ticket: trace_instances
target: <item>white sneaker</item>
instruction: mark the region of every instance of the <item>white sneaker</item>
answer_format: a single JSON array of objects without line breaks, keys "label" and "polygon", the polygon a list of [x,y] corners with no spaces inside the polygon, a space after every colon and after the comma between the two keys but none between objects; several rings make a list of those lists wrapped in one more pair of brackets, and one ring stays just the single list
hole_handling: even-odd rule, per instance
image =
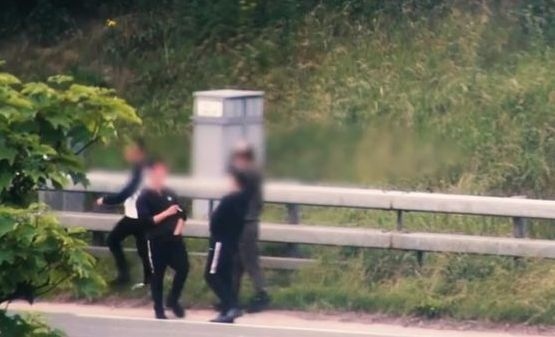
[{"label": "white sneaker", "polygon": [[137,290],[145,287],[146,285],[145,283],[142,282],[134,284],[131,288],[131,290]]}]

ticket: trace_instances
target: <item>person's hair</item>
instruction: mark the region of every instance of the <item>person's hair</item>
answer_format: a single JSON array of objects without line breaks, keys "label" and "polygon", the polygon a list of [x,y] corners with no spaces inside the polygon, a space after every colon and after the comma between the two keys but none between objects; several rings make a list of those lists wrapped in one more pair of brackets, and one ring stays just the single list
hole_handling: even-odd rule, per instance
[{"label": "person's hair", "polygon": [[146,167],[149,168],[153,168],[153,167],[162,165],[163,166],[167,166],[166,162],[160,157],[153,157],[149,158],[146,164]]},{"label": "person's hair", "polygon": [[255,160],[255,151],[251,144],[245,143],[240,146],[242,147],[236,148],[233,152],[233,158],[237,158],[245,160],[250,162],[254,162]]}]

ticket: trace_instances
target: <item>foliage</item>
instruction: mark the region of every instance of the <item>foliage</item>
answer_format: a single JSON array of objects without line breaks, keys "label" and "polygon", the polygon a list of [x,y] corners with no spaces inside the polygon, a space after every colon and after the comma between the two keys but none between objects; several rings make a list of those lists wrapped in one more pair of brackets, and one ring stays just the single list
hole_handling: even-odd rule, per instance
[{"label": "foliage", "polygon": [[45,208],[37,205],[33,205],[25,209],[16,209],[5,207],[0,207],[0,277],[2,281],[0,285],[0,303],[16,299],[24,299],[31,302],[37,297],[52,290],[57,287],[71,287],[79,294],[86,297],[93,297],[101,291],[104,283],[95,270],[96,266],[94,258],[86,252],[87,243],[76,236],[81,231],[74,230],[69,232],[60,226],[55,216],[47,213]]},{"label": "foliage", "polygon": [[[280,2],[219,0],[203,6],[195,1],[179,2],[167,1],[164,6],[142,10],[139,5],[133,13],[114,18],[115,26],[104,25],[94,39],[78,42],[84,61],[80,66],[71,65],[76,73],[110,74],[100,79],[120,89],[134,105],[139,106],[149,134],[158,136],[161,144],[190,138],[190,115],[192,111],[191,91],[225,87],[256,88],[266,91],[269,138],[269,170],[272,175],[317,180],[336,180],[398,188],[459,191],[476,193],[525,194],[531,197],[548,197],[555,194],[552,175],[554,144],[552,95],[554,72],[552,52],[553,36],[550,23],[555,17],[555,4],[550,1],[527,1],[518,3],[442,1],[380,1]],[[179,150],[170,155],[181,157],[180,166],[186,164],[188,152]],[[87,66],[96,61],[104,67]]]},{"label": "foliage", "polygon": [[[105,142],[117,135],[117,126],[122,122],[141,123],[133,108],[115,95],[113,90],[74,83],[70,76],[49,76],[47,83],[39,82],[22,83],[19,79],[8,73],[0,73],[0,281],[0,303],[23,299],[31,303],[35,298],[58,288],[72,289],[81,296],[90,297],[97,296],[106,285],[96,270],[96,260],[85,251],[87,243],[78,238],[79,231],[62,229],[54,215],[48,214],[45,207],[30,203],[36,199],[38,189],[48,184],[58,189],[71,180],[75,182],[85,182],[83,159],[81,153],[94,142]],[[19,315],[8,317],[1,311],[2,328],[11,336],[60,336],[59,332],[49,329],[39,321],[22,319]]]},{"label": "foliage", "polygon": [[0,310],[0,336],[21,337],[62,337],[66,336],[63,332],[49,327],[39,318],[31,315],[27,315],[23,317],[19,315],[12,315],[8,316],[5,311]]},{"label": "foliage", "polygon": [[47,83],[39,82],[22,83],[19,79],[8,73],[0,73],[0,202],[18,205],[26,205],[33,199],[38,188],[50,183],[58,189],[71,179],[75,182],[84,182],[83,167],[79,154],[94,141],[105,142],[116,135],[117,123],[123,121],[136,123],[140,122],[133,109],[123,100],[115,96],[113,90],[97,87],[91,87],[73,83],[71,77],[61,76],[51,76]]}]

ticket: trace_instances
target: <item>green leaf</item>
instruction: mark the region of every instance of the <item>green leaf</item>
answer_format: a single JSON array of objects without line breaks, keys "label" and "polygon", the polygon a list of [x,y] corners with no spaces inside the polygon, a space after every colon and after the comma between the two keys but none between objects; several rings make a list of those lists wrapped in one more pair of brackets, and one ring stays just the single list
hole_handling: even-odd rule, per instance
[{"label": "green leaf", "polygon": [[5,141],[6,140],[0,139],[0,160],[6,160],[11,164],[9,165],[13,164],[13,162],[17,154],[17,150],[8,146]]},{"label": "green leaf", "polygon": [[52,83],[58,84],[62,84],[75,81],[73,80],[75,79],[71,76],[63,75],[54,75],[56,76],[52,76],[48,77],[47,82]]},{"label": "green leaf", "polygon": [[0,215],[0,237],[1,237],[10,231],[13,230],[14,222],[15,224],[14,220],[6,217],[1,217]]},{"label": "green leaf", "polygon": [[9,187],[12,181],[14,174],[11,172],[4,171],[0,171],[0,191],[1,191]]},{"label": "green leaf", "polygon": [[9,120],[15,116],[17,116],[19,112],[15,107],[9,106],[4,106],[0,107],[0,116],[2,116]]},{"label": "green leaf", "polygon": [[18,78],[8,73],[0,73],[0,85],[11,85],[20,84],[21,82]]},{"label": "green leaf", "polygon": [[[4,263],[10,264],[8,263],[13,263],[15,259],[14,259],[15,257],[12,251],[8,250],[1,250],[0,253],[0,266]],[[1,236],[1,231],[0,233],[0,238]]]},{"label": "green leaf", "polygon": [[71,115],[66,114],[66,115],[55,112],[48,112],[41,115],[55,128],[62,127],[66,128],[70,128],[72,120],[73,119]]}]

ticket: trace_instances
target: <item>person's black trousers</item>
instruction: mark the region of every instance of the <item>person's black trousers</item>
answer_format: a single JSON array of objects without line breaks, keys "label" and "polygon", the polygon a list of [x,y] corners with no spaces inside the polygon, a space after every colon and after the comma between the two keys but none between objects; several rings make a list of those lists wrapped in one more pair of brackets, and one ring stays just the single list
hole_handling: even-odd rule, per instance
[{"label": "person's black trousers", "polygon": [[234,288],[233,283],[234,265],[237,252],[237,247],[231,244],[211,240],[205,268],[205,279],[207,283],[219,299],[222,306],[221,309],[223,313],[232,308],[237,308],[238,303],[237,294]]},{"label": "person's black trousers", "polygon": [[150,261],[152,270],[151,293],[154,304],[154,310],[157,312],[163,312],[164,308],[163,295],[163,284],[165,272],[168,266],[175,271],[172,287],[167,299],[167,304],[172,305],[178,302],[185,284],[189,269],[189,264],[188,257],[185,245],[181,236],[177,236],[172,238],[152,239],[147,241]]},{"label": "person's black trousers", "polygon": [[145,236],[145,228],[141,221],[137,219],[127,217],[123,217],[115,226],[109,234],[107,238],[107,243],[111,252],[113,254],[118,272],[118,279],[124,281],[129,280],[129,268],[122,247],[122,242],[129,236],[134,236],[137,250],[143,265],[143,274],[145,283],[149,283],[151,272],[148,259],[147,242]]},{"label": "person's black trousers", "polygon": [[265,293],[266,289],[265,281],[260,263],[258,243],[259,239],[259,221],[255,220],[246,220],[240,239],[238,247],[238,251],[234,270],[233,283],[234,289],[237,294],[240,294],[241,282],[244,273],[246,272],[250,278],[256,294]]}]

